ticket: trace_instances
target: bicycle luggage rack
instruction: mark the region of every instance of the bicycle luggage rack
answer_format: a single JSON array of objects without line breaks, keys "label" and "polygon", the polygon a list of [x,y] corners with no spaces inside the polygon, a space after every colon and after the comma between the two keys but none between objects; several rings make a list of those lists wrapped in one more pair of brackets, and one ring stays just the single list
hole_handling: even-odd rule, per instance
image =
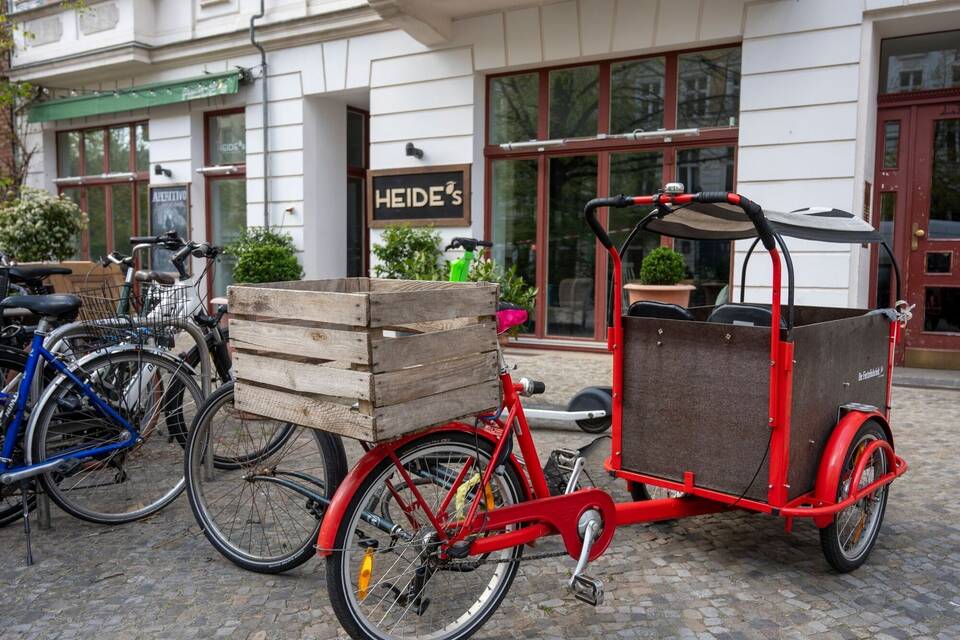
[{"label": "bicycle luggage rack", "polygon": [[230,337],[235,350],[236,391],[235,406],[240,410],[365,441],[380,442],[444,422],[490,410],[500,405],[496,324],[497,285],[488,283],[416,281],[358,278],[335,279],[229,287]]}]

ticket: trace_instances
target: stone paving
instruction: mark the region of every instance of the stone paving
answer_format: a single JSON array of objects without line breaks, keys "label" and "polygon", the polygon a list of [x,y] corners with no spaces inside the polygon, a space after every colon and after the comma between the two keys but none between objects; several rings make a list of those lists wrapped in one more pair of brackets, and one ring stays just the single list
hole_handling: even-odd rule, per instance
[{"label": "stone paving", "polygon": [[[898,450],[911,464],[911,471],[892,488],[883,530],[869,563],[851,575],[832,573],[822,558],[817,532],[809,523],[797,523],[792,534],[784,533],[781,520],[742,513],[729,513],[619,530],[609,551],[589,569],[607,585],[606,604],[595,609],[574,600],[564,589],[573,561],[557,558],[525,564],[500,610],[476,638],[882,638],[960,638],[960,508],[956,496],[960,464],[956,451],[960,429],[960,391],[895,388],[893,416]],[[23,534],[19,525],[0,530],[0,545],[6,561],[0,572],[3,590],[0,638],[343,638],[327,601],[323,563],[315,560],[288,575],[266,576],[244,572],[220,557],[196,527],[184,496],[164,511],[145,521],[120,527],[100,527],[76,521],[53,508],[53,529],[33,532],[37,565],[25,567]],[[610,359],[594,354],[530,354],[517,355],[518,371],[554,383],[543,404],[562,405],[578,387],[605,382]],[[562,425],[541,425],[537,434],[543,456],[556,446],[580,446],[592,437]]]}]

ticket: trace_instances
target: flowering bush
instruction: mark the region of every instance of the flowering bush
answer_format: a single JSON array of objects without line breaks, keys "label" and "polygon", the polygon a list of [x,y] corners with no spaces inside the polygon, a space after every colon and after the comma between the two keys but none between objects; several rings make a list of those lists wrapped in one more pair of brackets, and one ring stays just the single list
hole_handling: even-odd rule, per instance
[{"label": "flowering bush", "polygon": [[63,196],[54,196],[45,191],[25,187],[19,192],[19,197],[0,207],[0,248],[14,259],[23,262],[67,259],[76,253],[78,236],[87,226],[87,217],[75,202]]}]

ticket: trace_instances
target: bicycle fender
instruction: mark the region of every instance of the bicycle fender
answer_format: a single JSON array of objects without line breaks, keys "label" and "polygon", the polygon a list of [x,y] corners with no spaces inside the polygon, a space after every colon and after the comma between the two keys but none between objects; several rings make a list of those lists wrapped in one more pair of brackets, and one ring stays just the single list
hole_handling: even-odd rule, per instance
[{"label": "bicycle fender", "polygon": [[[27,428],[24,435],[24,456],[26,464],[33,464],[32,455],[33,448],[32,443],[39,416],[43,411],[39,410],[48,402],[54,393],[64,384],[73,384],[63,373],[59,373],[43,391],[37,402],[32,405]],[[67,365],[72,370],[83,366],[90,361],[107,353],[113,353],[132,350],[129,345],[118,345],[104,349],[99,349],[85,356],[76,362]],[[143,350],[161,358],[165,359],[178,366],[185,367],[192,375],[196,375],[196,371],[183,360],[163,351],[149,348]],[[41,365],[46,365],[46,362],[41,362]]]},{"label": "bicycle fender", "polygon": [[[464,423],[448,423],[376,446],[364,454],[343,480],[334,495],[329,505],[324,512],[317,542],[317,556],[325,557],[333,554],[336,534],[350,501],[358,490],[363,481],[388,455],[391,450],[397,450],[413,440],[441,431],[457,431],[470,434],[476,434],[488,440],[492,443],[496,443],[496,436],[484,429],[478,429]],[[514,455],[510,455],[510,460],[523,484],[526,499],[531,499],[533,495],[524,469]]]},{"label": "bicycle fender", "polygon": [[[886,433],[891,445],[893,445],[892,431],[885,417],[878,411],[854,411],[849,412],[842,417],[834,429],[823,452],[818,471],[814,493],[816,506],[830,505],[836,503],[837,491],[846,454],[856,434],[865,422],[872,419],[877,421]],[[814,524],[819,528],[827,527],[833,520],[832,515],[813,517]]]}]

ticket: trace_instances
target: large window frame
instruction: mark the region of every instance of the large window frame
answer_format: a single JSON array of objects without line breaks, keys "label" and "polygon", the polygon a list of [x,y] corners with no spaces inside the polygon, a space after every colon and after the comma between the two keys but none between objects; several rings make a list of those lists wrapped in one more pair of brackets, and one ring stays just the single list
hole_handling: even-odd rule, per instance
[{"label": "large window frame", "polygon": [[[109,188],[115,185],[131,184],[131,227],[133,235],[146,234],[148,229],[140,229],[142,220],[149,226],[148,212],[141,212],[141,188],[146,193],[149,187],[149,159],[145,169],[137,168],[137,127],[149,127],[148,120],[129,121],[59,130],[55,131],[55,154],[58,177],[55,181],[59,195],[74,189],[79,189],[79,206],[84,212],[88,212],[88,187],[104,188],[105,244],[108,253],[114,251],[129,252],[129,246],[116,247],[114,241],[113,189]],[[126,127],[128,131],[129,149],[128,153],[129,163],[126,172],[110,171],[110,130]],[[80,134],[79,155],[79,171],[77,175],[60,176],[61,160],[61,138],[70,133]],[[91,132],[100,131],[103,138],[103,159],[100,168],[87,166],[85,138]],[[96,260],[99,256],[90,256],[90,231],[88,226],[81,234],[77,255],[78,259]],[[149,133],[146,140],[149,146]]]},{"label": "large window frame", "polygon": [[[538,73],[538,91],[537,140],[549,140],[550,71],[598,65],[598,135],[610,133],[611,107],[611,65],[627,61],[664,58],[664,106],[663,129],[677,129],[679,77],[679,57],[685,54],[741,47],[740,42],[727,45],[703,47],[651,54],[491,74],[486,77],[484,148],[484,235],[492,240],[493,162],[506,159],[537,160],[536,245],[538,249],[535,260],[538,293],[536,301],[535,320],[536,331],[526,336],[541,339],[555,339],[572,342],[595,342],[606,340],[605,312],[607,301],[607,291],[608,253],[597,244],[595,258],[594,308],[595,312],[594,335],[589,338],[551,335],[547,333],[547,287],[549,162],[550,158],[575,155],[596,155],[598,164],[597,193],[606,196],[610,187],[610,155],[617,152],[659,152],[663,154],[663,183],[675,181],[677,173],[677,159],[679,151],[717,147],[733,147],[733,180],[735,188],[737,179],[739,119],[736,126],[701,129],[698,137],[674,137],[669,142],[662,138],[638,141],[610,138],[604,139],[568,140],[563,146],[538,149],[505,150],[489,141],[491,121],[491,83],[497,78],[534,73]],[[732,283],[735,257],[731,242],[728,287]],[[607,226],[607,211],[599,210],[598,217],[602,225]],[[672,239],[663,237],[661,244],[673,247]]]},{"label": "large window frame", "polygon": [[[203,149],[204,169],[215,167],[231,167],[230,171],[216,172],[204,171],[205,234],[208,241],[213,242],[214,235],[213,214],[213,188],[216,182],[227,180],[242,180],[246,185],[246,153],[243,163],[234,163],[226,165],[213,162],[210,143],[211,121],[218,117],[246,113],[245,107],[216,110],[204,112],[203,129]],[[214,297],[214,276],[211,272],[206,279],[208,299]]]}]

